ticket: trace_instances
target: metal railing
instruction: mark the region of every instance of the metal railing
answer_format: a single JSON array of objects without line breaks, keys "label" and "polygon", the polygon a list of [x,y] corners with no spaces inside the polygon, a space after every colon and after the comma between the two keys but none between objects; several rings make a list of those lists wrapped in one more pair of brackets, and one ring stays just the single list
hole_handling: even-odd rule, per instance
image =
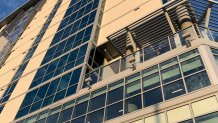
[{"label": "metal railing", "polygon": [[218,31],[216,30],[212,30],[214,29],[207,28],[200,26],[199,25],[199,30],[202,38],[209,39],[207,40],[218,42]]},{"label": "metal railing", "polygon": [[[133,64],[137,66],[137,65],[141,63],[149,60],[153,58],[163,54],[176,48],[182,46],[186,45],[186,40],[181,36],[185,33],[188,32],[192,32],[191,34],[192,39],[189,39],[190,41],[193,40],[198,37],[196,32],[194,26],[189,27],[175,34],[169,36],[161,40],[156,41],[154,42],[150,42],[153,43],[127,56],[121,58],[115,61],[104,66],[102,66],[92,71],[85,75],[84,81],[88,78],[92,78],[89,80],[91,80],[89,84],[91,85],[100,81],[104,79],[108,78],[125,70],[130,69],[131,69]],[[135,62],[133,63],[129,63],[129,60],[133,58],[134,56]],[[83,84],[83,88],[87,87],[87,85],[85,84]]]}]

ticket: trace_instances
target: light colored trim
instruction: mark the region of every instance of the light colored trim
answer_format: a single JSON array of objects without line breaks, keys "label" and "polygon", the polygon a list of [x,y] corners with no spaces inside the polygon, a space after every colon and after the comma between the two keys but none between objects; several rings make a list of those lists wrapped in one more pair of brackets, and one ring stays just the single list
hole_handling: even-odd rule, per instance
[{"label": "light colored trim", "polygon": [[130,42],[133,47],[134,51],[138,50],[137,49],[136,42],[135,44],[136,40],[135,42],[132,34],[129,30],[127,33],[127,34],[130,40]]},{"label": "light colored trim", "polygon": [[176,98],[171,99],[173,100],[166,101],[162,103],[145,108],[142,109],[131,113],[126,114],[123,116],[118,117],[114,119],[104,122],[107,123],[121,123],[128,122],[134,119],[138,119],[138,118],[146,116],[150,116],[158,113],[161,112],[161,111],[169,108],[172,109],[176,107],[180,107],[181,106],[185,104],[183,103],[188,103],[190,101],[199,100],[201,98],[205,98],[216,94],[218,90],[218,85],[213,86],[207,87],[191,93],[187,94],[184,95]]},{"label": "light colored trim", "polygon": [[[174,57],[180,54],[182,54],[195,48],[205,44],[214,46],[218,47],[218,43],[214,42],[210,42],[206,40],[200,38],[192,42],[192,46],[188,48],[185,47],[185,46],[177,48],[164,54],[147,61],[140,64],[134,72],[130,69],[128,69],[122,72],[117,74],[110,78],[105,79],[93,85],[91,89],[86,88],[82,89],[75,94],[72,95],[46,107],[45,107],[18,119],[16,121],[27,118],[34,115],[39,113],[42,111],[49,109],[49,108],[57,106],[67,102],[73,99],[75,99],[81,96],[91,92],[97,89],[105,86],[129,75],[131,75],[140,71],[144,69],[155,65],[166,60]],[[208,94],[216,93],[218,90],[218,85],[211,85],[211,86],[198,90],[170,100],[166,101],[163,103],[157,104],[159,105],[157,106],[161,108],[160,110],[167,108],[165,107],[170,107],[181,104],[181,103],[201,97],[205,95],[210,95]],[[126,121],[152,113],[156,113],[158,111],[155,109],[156,105],[145,108],[144,108],[140,110],[127,114],[124,116],[113,119],[115,120],[108,121],[106,122],[113,123],[117,123],[116,121],[124,120]]]},{"label": "light colored trim", "polygon": [[169,15],[167,11],[164,12],[164,13],[169,25],[171,29],[174,34],[176,33],[176,31],[171,20]]},{"label": "light colored trim", "polygon": [[208,73],[210,80],[211,78],[211,83],[215,85],[216,84],[218,84],[218,67],[215,60],[213,55],[209,46],[204,45],[200,45],[198,49],[199,49],[199,53],[201,54],[202,58],[203,61],[206,69]]},{"label": "light colored trim", "polygon": [[[209,24],[209,23],[211,12],[212,5],[209,5],[209,7],[206,12],[205,23],[205,27],[208,28]],[[210,4],[212,4],[211,2]]]}]

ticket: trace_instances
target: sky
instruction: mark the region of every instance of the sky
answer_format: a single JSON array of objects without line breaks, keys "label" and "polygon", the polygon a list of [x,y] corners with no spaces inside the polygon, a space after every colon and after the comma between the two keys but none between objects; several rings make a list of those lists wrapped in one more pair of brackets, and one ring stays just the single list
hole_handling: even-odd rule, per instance
[{"label": "sky", "polygon": [[5,17],[9,15],[9,14],[15,10],[21,5],[27,1],[28,0],[0,0],[0,20],[4,19]]}]

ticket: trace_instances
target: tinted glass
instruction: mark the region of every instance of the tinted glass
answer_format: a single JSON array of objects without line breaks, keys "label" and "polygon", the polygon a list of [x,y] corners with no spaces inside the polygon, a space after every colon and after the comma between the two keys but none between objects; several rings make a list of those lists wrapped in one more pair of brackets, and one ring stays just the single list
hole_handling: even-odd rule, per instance
[{"label": "tinted glass", "polygon": [[151,105],[156,104],[163,101],[162,93],[161,88],[157,88],[157,89],[152,90],[144,93],[143,95],[144,99],[144,106],[146,107]]},{"label": "tinted glass", "polygon": [[73,116],[75,117],[85,114],[87,109],[88,101],[87,101],[85,102],[84,102],[75,106],[74,112]]},{"label": "tinted glass", "polygon": [[109,104],[123,99],[123,87],[121,87],[116,89],[115,89],[109,92],[108,91],[108,96],[107,101],[108,99],[107,103]]},{"label": "tinted glass", "polygon": [[160,80],[159,73],[154,73],[156,74],[153,74],[143,78],[142,80],[143,82],[143,89],[146,90],[150,89],[154,87],[160,86]]},{"label": "tinted glass", "polygon": [[126,86],[126,96],[128,97],[136,94],[141,92],[141,84],[140,80],[137,80],[127,85]]},{"label": "tinted glass", "polygon": [[184,85],[182,80],[181,80],[174,82],[170,84],[166,85],[163,87],[164,91],[165,98],[166,100],[169,99],[179,96],[186,93],[185,90]]},{"label": "tinted glass", "polygon": [[140,109],[142,108],[142,104],[141,95],[137,95],[139,96],[131,97],[131,98],[126,100],[125,103],[125,113],[129,113]]},{"label": "tinted glass", "polygon": [[46,123],[46,119],[45,118],[40,120],[39,120],[34,123]]},{"label": "tinted glass", "polygon": [[180,65],[176,65],[165,69],[161,71],[162,79],[163,83],[167,83],[173,80],[177,79],[181,77],[179,66]]},{"label": "tinted glass", "polygon": [[84,116],[79,118],[78,118],[71,121],[71,123],[84,123],[85,121],[85,117]]},{"label": "tinted glass", "polygon": [[108,120],[122,115],[123,113],[123,102],[118,102],[120,103],[117,103],[107,107],[106,110],[106,120]]},{"label": "tinted glass", "polygon": [[187,88],[188,92],[194,91],[201,88],[211,85],[210,81],[206,72],[205,70],[204,72],[198,73],[189,77],[185,78]]},{"label": "tinted glass", "polygon": [[105,102],[106,94],[105,94],[98,96],[91,99],[89,103],[89,111],[95,110],[104,106],[105,104]]},{"label": "tinted glass", "polygon": [[201,70],[204,69],[204,66],[202,61],[200,57],[200,56],[193,58],[186,61],[181,64],[182,66],[183,74],[185,75],[192,74],[193,73]]},{"label": "tinted glass", "polygon": [[181,123],[193,123],[193,120],[185,120],[187,121],[178,122]]},{"label": "tinted glass", "polygon": [[99,110],[97,111],[96,111],[92,113],[87,115],[87,118],[86,123],[102,123],[103,122],[104,110]]},{"label": "tinted glass", "polygon": [[218,119],[218,112],[213,113],[209,114],[196,118],[196,123],[217,123]]},{"label": "tinted glass", "polygon": [[67,121],[71,119],[71,115],[72,115],[73,108],[68,108],[70,109],[67,109],[61,112],[59,117],[59,121],[57,122],[63,122]]},{"label": "tinted glass", "polygon": [[46,122],[47,123],[57,123],[58,119],[58,117],[59,113],[49,116]]}]

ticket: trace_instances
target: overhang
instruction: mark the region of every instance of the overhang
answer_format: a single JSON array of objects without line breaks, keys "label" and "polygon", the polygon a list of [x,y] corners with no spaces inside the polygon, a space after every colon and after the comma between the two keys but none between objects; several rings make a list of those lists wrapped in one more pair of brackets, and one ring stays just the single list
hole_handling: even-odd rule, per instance
[{"label": "overhang", "polygon": [[[188,15],[190,17],[190,21],[194,24],[201,25],[205,27],[205,23],[208,23],[209,27],[209,28],[216,29],[218,28],[218,2],[209,0],[172,0],[166,4],[161,8],[144,17],[139,20],[116,32],[107,37],[108,40],[116,50],[121,56],[124,56],[126,50],[126,46],[129,42],[129,40],[127,32],[129,31],[133,34],[134,34],[135,39],[134,41],[136,45],[140,48],[146,47],[147,46],[151,44],[163,41],[165,37],[172,35],[177,32],[181,30],[181,26],[180,28],[181,23],[179,19],[179,17],[186,16]],[[205,21],[208,19],[208,9],[211,8],[211,13],[209,19],[209,21]]]}]

